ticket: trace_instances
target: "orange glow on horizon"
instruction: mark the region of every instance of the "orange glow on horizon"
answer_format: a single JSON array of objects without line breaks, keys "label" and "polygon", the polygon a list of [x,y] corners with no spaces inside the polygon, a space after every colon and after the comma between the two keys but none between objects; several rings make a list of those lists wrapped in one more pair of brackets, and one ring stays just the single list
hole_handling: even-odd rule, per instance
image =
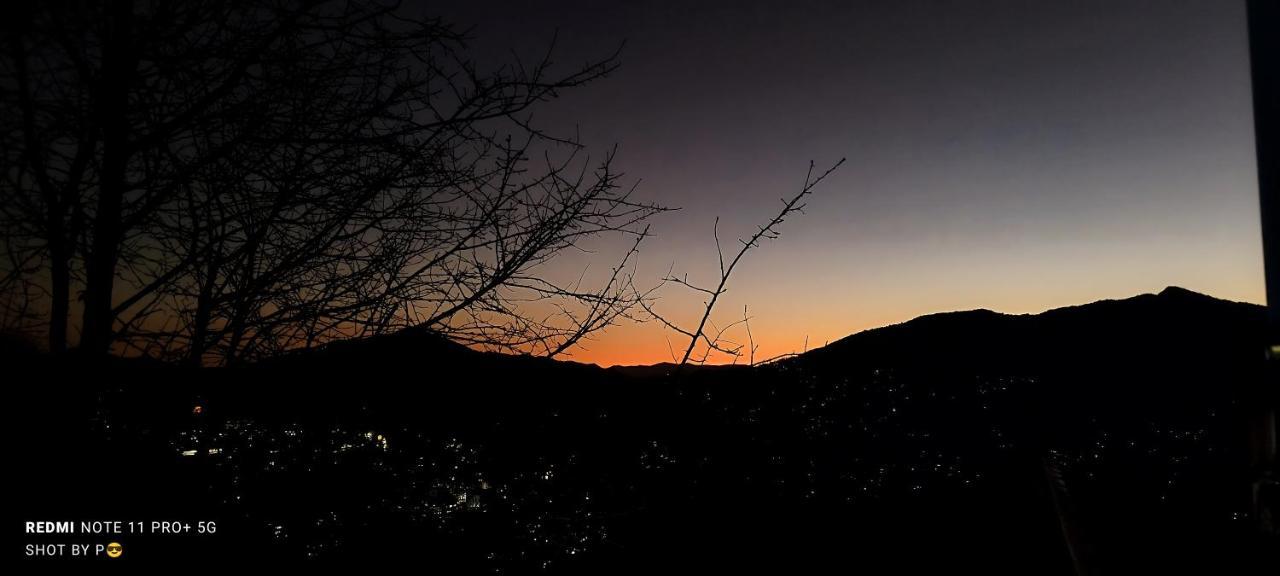
[{"label": "orange glow on horizon", "polygon": [[[753,322],[753,334],[758,348],[755,356],[757,362],[785,354],[803,352],[806,344],[812,350],[859,332],[909,321],[920,316],[943,312],[984,308],[1007,314],[1034,314],[1057,308],[1108,299],[1123,299],[1146,293],[1158,293],[1163,287],[1124,293],[1086,293],[1074,298],[1064,297],[1055,298],[1049,294],[1031,295],[1019,300],[1009,299],[1001,305],[992,305],[954,295],[949,299],[933,301],[926,299],[912,303],[897,302],[893,305],[859,311],[849,310],[850,314],[857,313],[858,318],[845,321],[846,314],[837,314],[815,302],[813,311],[828,322],[816,322],[806,329],[798,325],[781,325],[767,332],[754,326],[758,324],[767,325],[766,318],[757,317]],[[620,365],[648,365],[678,360],[689,341],[664,329],[656,323],[617,326],[597,335],[582,347],[559,359],[608,367]],[[1265,302],[1263,287],[1258,286],[1241,286],[1239,290],[1228,293],[1189,288],[1218,298],[1261,304]],[[726,354],[716,354],[707,364],[733,364],[734,359]],[[726,336],[735,340],[745,338],[745,334],[732,333]],[[797,309],[796,317],[812,317]],[[736,363],[748,363],[746,353]]]}]

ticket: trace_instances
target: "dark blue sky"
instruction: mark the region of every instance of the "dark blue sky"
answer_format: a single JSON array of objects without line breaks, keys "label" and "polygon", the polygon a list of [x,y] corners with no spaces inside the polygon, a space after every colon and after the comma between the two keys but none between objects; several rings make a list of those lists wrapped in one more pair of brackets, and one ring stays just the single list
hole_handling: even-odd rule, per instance
[{"label": "dark blue sky", "polygon": [[[808,213],[787,224],[780,239],[748,257],[723,305],[726,321],[749,304],[767,352],[781,352],[838,338],[849,333],[935,311],[982,307],[1018,313],[1150,291],[1174,284],[1230,299],[1262,301],[1262,271],[1243,0],[945,1],[896,0],[872,2],[468,2],[431,10],[475,31],[474,49],[482,60],[542,48],[559,31],[558,61],[568,67],[610,52],[625,39],[621,70],[599,83],[567,94],[539,114],[543,126],[577,128],[596,151],[619,144],[618,166],[642,182],[638,195],[684,208],[654,223],[658,236],[645,249],[641,271],[656,279],[672,265],[698,279],[715,273],[711,223],[719,215],[724,238],[749,233],[797,189],[810,159],[824,165],[846,156],[849,162],[812,198]],[[606,363],[663,360],[667,343],[657,327],[623,327],[604,336],[580,358]],[[692,315],[698,300],[673,288],[663,304],[674,316]],[[592,257],[579,254],[556,265],[574,271]],[[607,268],[610,242],[604,241],[596,268]]]}]

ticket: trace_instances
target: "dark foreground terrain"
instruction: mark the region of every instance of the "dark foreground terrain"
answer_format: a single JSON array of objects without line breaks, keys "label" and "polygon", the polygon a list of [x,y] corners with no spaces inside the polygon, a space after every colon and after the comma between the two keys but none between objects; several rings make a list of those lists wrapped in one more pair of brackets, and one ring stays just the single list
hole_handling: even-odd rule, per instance
[{"label": "dark foreground terrain", "polygon": [[1094,573],[1234,573],[1274,558],[1250,528],[1246,420],[1251,388],[1262,382],[1264,310],[1172,288],[1159,293],[1018,317],[981,311],[940,314],[861,333],[795,358],[758,368],[616,369],[479,353],[412,331],[235,369],[195,370],[133,360],[97,365],[49,358],[9,345],[9,406],[18,425],[19,458],[6,466],[19,485],[10,489],[23,520],[214,520],[216,534],[122,538],[127,561],[201,565],[269,560],[404,561],[419,571],[486,573],[736,570],[782,572],[835,566],[840,572],[1072,574],[1077,564]]}]

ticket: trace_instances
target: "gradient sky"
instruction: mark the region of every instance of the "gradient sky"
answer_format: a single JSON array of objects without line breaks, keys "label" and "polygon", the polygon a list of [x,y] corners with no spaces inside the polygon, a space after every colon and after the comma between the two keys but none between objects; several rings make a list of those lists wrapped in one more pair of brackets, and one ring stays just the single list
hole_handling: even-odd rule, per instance
[{"label": "gradient sky", "polygon": [[[1263,275],[1243,0],[950,1],[889,0],[829,2],[470,2],[428,9],[462,26],[475,26],[473,48],[481,59],[542,48],[558,30],[558,61],[567,67],[607,54],[625,39],[621,70],[597,84],[570,92],[537,115],[542,126],[573,128],[598,152],[619,144],[618,166],[640,182],[638,196],[683,208],[656,221],[640,263],[640,280],[654,282],[670,268],[708,282],[717,270],[711,230],[717,215],[728,246],[778,211],[780,197],[795,194],[811,159],[823,166],[847,156],[847,164],[816,192],[806,213],[784,224],[781,238],[748,255],[718,309],[721,323],[739,317],[748,304],[761,358],[816,345],[859,331],[938,311],[978,308],[1019,313],[1156,291],[1173,284],[1228,299],[1263,303]],[[616,327],[590,343],[572,359],[609,365],[668,361],[667,333],[654,324]],[[617,254],[618,241],[603,239],[595,255],[571,255],[556,267],[605,269]],[[669,286],[659,308],[692,324],[700,298]]]}]

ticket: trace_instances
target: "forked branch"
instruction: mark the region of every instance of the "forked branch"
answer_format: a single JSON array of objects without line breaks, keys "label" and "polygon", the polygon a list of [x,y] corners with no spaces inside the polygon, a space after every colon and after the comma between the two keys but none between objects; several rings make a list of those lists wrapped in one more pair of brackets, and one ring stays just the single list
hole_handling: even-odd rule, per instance
[{"label": "forked branch", "polygon": [[[744,311],[744,318],[721,329],[708,330],[709,323],[714,329],[711,317],[719,298],[727,291],[727,284],[735,268],[749,251],[759,246],[762,240],[779,238],[779,227],[792,213],[802,212],[805,207],[804,201],[822,181],[845,162],[843,158],[815,177],[814,163],[810,162],[803,186],[797,194],[789,199],[782,199],[783,207],[771,220],[759,227],[753,235],[746,239],[739,239],[740,247],[731,259],[727,259],[720,241],[717,218],[713,227],[719,266],[719,278],[714,288],[701,287],[689,282],[687,276],[679,277],[670,274],[663,280],[707,295],[707,299],[696,327],[692,329],[682,328],[654,310],[652,302],[640,299],[640,304],[646,312],[668,328],[688,338],[689,342],[678,364],[684,365],[689,363],[701,341],[706,347],[706,353],[696,360],[704,363],[712,352],[719,352],[731,355],[736,359],[742,354],[744,346],[724,340],[723,335],[730,328],[749,321]],[[749,341],[747,346],[753,361],[756,348],[752,335],[748,333]]]}]

